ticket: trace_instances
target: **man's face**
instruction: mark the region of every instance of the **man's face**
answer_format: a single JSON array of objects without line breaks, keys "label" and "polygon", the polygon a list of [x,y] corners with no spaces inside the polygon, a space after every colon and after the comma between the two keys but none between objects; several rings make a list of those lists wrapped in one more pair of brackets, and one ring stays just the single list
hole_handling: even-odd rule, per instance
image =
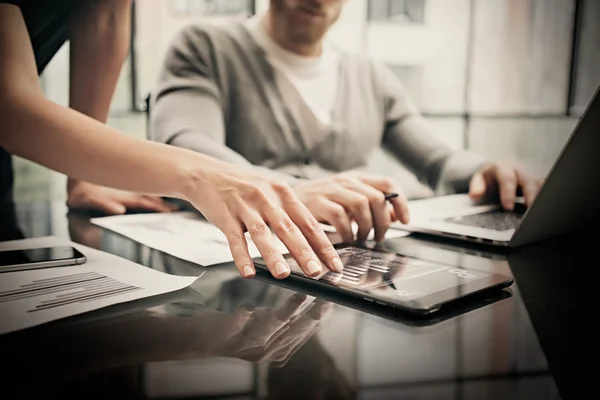
[{"label": "man's face", "polygon": [[311,45],[321,40],[329,28],[338,18],[341,12],[342,6],[345,0],[271,0],[271,12],[273,13],[275,20],[274,28],[282,31],[277,33],[282,34],[292,43],[300,45]]}]

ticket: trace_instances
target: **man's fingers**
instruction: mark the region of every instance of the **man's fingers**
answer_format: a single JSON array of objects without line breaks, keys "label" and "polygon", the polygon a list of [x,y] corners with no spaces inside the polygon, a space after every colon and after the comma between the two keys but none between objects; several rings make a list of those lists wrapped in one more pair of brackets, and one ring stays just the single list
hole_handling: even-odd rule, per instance
[{"label": "man's fingers", "polygon": [[399,221],[399,219],[395,211],[394,207],[390,202],[387,206],[388,212],[389,212],[391,221],[394,222]]},{"label": "man's fingers", "polygon": [[119,215],[124,214],[127,210],[126,206],[115,200],[111,198],[107,197],[108,198],[93,198],[89,200],[89,204],[85,206],[93,209],[97,209],[107,214],[114,215]]},{"label": "man's fingers", "polygon": [[373,228],[373,218],[371,211],[369,200],[365,195],[357,191],[346,188],[342,188],[334,194],[330,196],[330,200],[334,201],[344,207],[344,209],[351,213],[358,226],[357,241],[361,242],[366,240],[370,232]]},{"label": "man's fingers", "polygon": [[396,192],[399,186],[391,179],[387,177],[367,174],[361,173],[355,173],[354,175],[357,179],[366,184],[384,193]]},{"label": "man's fingers", "polygon": [[408,201],[405,195],[401,192],[395,192],[399,195],[389,201],[393,205],[395,215],[399,221],[404,224],[408,224],[410,220],[410,216],[408,204]]},{"label": "man's fingers", "polygon": [[115,200],[121,203],[129,209],[136,209],[152,211],[159,212],[170,212],[171,210],[167,204],[161,199],[153,196],[140,195],[135,193],[126,193],[115,197]]},{"label": "man's fingers", "polygon": [[327,222],[336,228],[336,232],[339,234],[344,242],[349,243],[354,242],[354,234],[351,221],[346,211],[342,205],[328,200],[323,200],[322,204],[323,214]]},{"label": "man's fingers", "polygon": [[478,172],[478,173],[474,174],[470,182],[469,191],[469,195],[471,199],[476,200],[480,200],[486,193],[486,183],[483,174]]},{"label": "man's fingers", "polygon": [[496,168],[496,179],[498,183],[500,198],[501,203],[504,209],[509,210],[513,210],[516,198],[517,182],[517,177],[514,168],[506,166],[501,165]]},{"label": "man's fingers", "polygon": [[316,219],[302,202],[300,202],[293,191],[287,188],[283,188],[279,193],[285,211],[300,230],[310,245],[317,255],[329,269],[338,272],[342,272],[343,266],[338,254],[331,242]]},{"label": "man's fingers", "polygon": [[394,180],[387,177],[377,176],[365,174],[356,174],[359,180],[368,185],[385,194],[390,193],[398,193],[397,197],[390,200],[390,203],[393,205],[396,216],[402,223],[407,224],[409,221],[409,211],[407,198],[400,189],[398,184]]},{"label": "man's fingers", "polygon": [[517,168],[516,171],[519,186],[523,194],[527,206],[531,206],[540,188],[539,181],[537,178],[535,178],[526,172],[521,168]]},{"label": "man's fingers", "polygon": [[391,220],[390,213],[388,209],[388,204],[385,198],[385,194],[381,191],[367,184],[360,181],[357,181],[353,189],[367,198],[371,212],[374,230],[374,235],[375,241],[380,242],[385,238],[385,235],[391,224]]},{"label": "man's fingers", "polygon": [[159,197],[145,195],[144,198],[148,199],[152,203],[153,203],[156,208],[157,212],[171,212],[177,210],[178,207],[174,204],[171,204]]},{"label": "man's fingers", "polygon": [[527,206],[530,206],[536,197],[540,187],[540,180],[528,173],[523,166],[511,164],[496,163],[487,166],[480,172],[474,175],[471,180],[469,193],[472,198],[477,199],[485,194],[489,194],[492,184],[494,189],[498,189],[501,204],[504,209],[509,210],[513,210],[517,196],[523,195]]},{"label": "man's fingers", "polygon": [[109,215],[119,215],[124,214],[127,210],[125,205],[124,205],[118,200],[110,196],[81,196],[76,198],[76,200],[69,200],[67,205],[71,208],[82,209],[95,209]]}]

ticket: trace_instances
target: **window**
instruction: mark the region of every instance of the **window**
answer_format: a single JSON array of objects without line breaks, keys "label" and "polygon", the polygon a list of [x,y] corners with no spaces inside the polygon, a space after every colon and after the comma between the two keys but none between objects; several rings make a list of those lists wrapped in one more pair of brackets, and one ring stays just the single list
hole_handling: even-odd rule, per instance
[{"label": "window", "polygon": [[415,23],[424,23],[425,5],[425,0],[369,0],[368,17],[368,21],[379,22]]},{"label": "window", "polygon": [[249,15],[253,13],[254,1],[250,0],[171,0],[170,5],[171,12],[175,15],[183,15],[187,16],[202,15],[235,15],[244,14]]}]

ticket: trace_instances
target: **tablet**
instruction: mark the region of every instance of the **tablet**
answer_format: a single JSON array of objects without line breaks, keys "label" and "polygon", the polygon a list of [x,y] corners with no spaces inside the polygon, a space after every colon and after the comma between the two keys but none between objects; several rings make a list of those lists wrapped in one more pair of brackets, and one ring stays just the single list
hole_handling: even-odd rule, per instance
[{"label": "tablet", "polygon": [[[376,305],[422,314],[433,313],[458,300],[483,291],[509,287],[513,282],[513,278],[503,275],[473,270],[412,257],[381,249],[377,249],[347,244],[340,244],[335,246],[344,265],[344,271],[338,274],[323,267],[323,271],[318,277],[306,277],[290,254],[284,256],[291,269],[291,275],[285,280],[293,280],[311,285],[315,285]],[[256,267],[264,272],[269,272],[263,260],[259,258],[254,260]]]}]

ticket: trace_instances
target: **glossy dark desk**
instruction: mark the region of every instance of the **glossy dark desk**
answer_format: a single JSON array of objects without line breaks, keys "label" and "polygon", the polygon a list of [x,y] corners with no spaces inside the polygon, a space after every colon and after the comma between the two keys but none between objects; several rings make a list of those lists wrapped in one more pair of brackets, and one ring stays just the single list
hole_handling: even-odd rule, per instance
[{"label": "glossy dark desk", "polygon": [[[516,283],[507,296],[492,298],[458,308],[436,320],[415,321],[371,309],[360,310],[318,298],[313,307],[290,320],[305,295],[258,279],[243,280],[232,265],[203,268],[171,257],[89,224],[87,214],[68,214],[63,203],[21,204],[16,206],[19,226],[26,237],[54,235],[97,248],[172,274],[204,275],[190,288],[172,294],[121,305],[1,337],[3,390],[16,398],[112,398],[181,399],[185,398],[278,399],[541,399],[576,398],[569,380],[572,363],[567,346],[569,310],[575,305],[575,292],[568,294],[569,278],[559,273],[565,262],[573,263],[572,243],[538,246],[517,255],[460,246],[450,242],[435,242],[412,236],[386,241],[385,246],[402,253],[486,271],[515,275]],[[576,245],[592,249],[596,241],[589,238],[588,243],[578,240]]]}]

